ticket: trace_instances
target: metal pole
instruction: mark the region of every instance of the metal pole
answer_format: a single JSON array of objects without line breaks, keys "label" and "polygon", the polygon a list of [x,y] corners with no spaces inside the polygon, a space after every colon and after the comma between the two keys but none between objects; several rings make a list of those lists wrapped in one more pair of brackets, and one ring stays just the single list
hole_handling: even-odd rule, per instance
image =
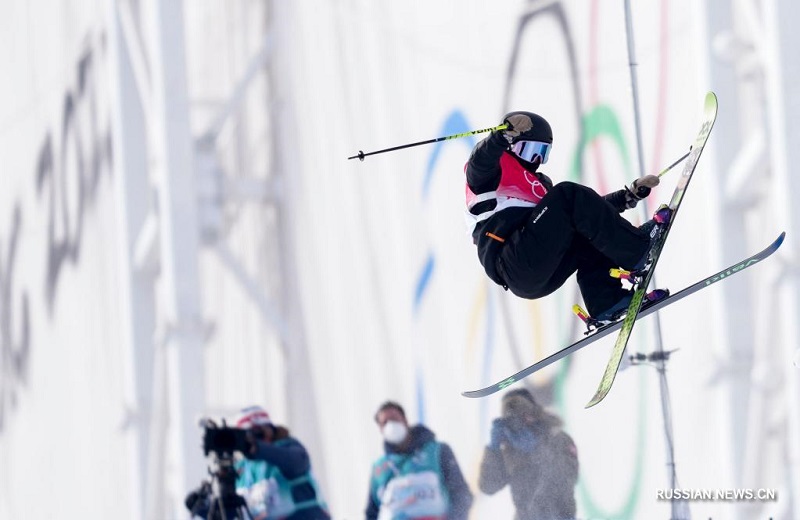
[{"label": "metal pole", "polygon": [[121,279],[118,300],[123,313],[124,333],[119,339],[125,358],[125,405],[129,418],[125,425],[124,434],[129,445],[127,449],[129,461],[130,497],[126,507],[131,518],[144,518],[144,504],[149,503],[146,475],[148,464],[149,430],[147,426],[152,400],[152,373],[155,323],[154,292],[155,273],[147,272],[137,265],[135,257],[135,246],[144,228],[150,206],[151,188],[146,175],[142,175],[147,169],[146,116],[141,106],[150,106],[144,100],[147,96],[139,90],[149,83],[142,78],[146,69],[137,67],[133,55],[138,55],[141,47],[128,36],[134,31],[124,31],[121,11],[123,7],[115,0],[107,0],[110,99],[111,103],[116,200],[120,211],[120,223],[117,238],[121,255]]},{"label": "metal pole", "polygon": [[[663,423],[667,454],[667,466],[668,476],[670,483],[670,489],[678,489],[677,472],[674,451],[674,440],[672,420],[671,403],[667,378],[666,373],[666,365],[668,357],[663,348],[661,333],[659,328],[658,335],[656,368],[659,375],[659,386],[662,410]],[[676,499],[672,497],[671,502],[671,520],[687,520],[691,518],[690,510],[686,501]]]},{"label": "metal pole", "polygon": [[[633,365],[648,361],[653,363],[659,375],[659,383],[664,429],[668,459],[667,464],[670,488],[674,490],[679,488],[677,477],[676,466],[674,460],[674,449],[672,419],[671,402],[666,372],[666,366],[670,356],[675,351],[664,351],[660,341],[657,350],[648,355],[638,354],[629,356]],[[670,520],[687,520],[692,517],[686,501],[672,498],[671,503],[671,511]]]},{"label": "metal pole", "polygon": [[172,468],[168,486],[171,495],[166,498],[166,510],[161,510],[166,517],[172,517],[183,510],[182,498],[187,489],[201,480],[206,472],[195,425],[205,408],[205,378],[198,256],[199,244],[199,226],[195,177],[194,143],[190,132],[188,95],[186,73],[183,2],[179,0],[151,0],[146,11],[151,14],[151,51],[150,59],[153,94],[153,111],[150,137],[151,171],[157,194],[160,254],[159,307],[160,313],[158,326],[165,334],[164,351],[167,376],[165,391],[168,399],[168,453],[171,459],[166,467]]},{"label": "metal pole", "polygon": [[[654,321],[656,344],[656,365],[659,375],[660,385],[659,385],[666,442],[668,477],[672,489],[677,488],[677,473],[674,455],[673,434],[670,401],[666,376],[665,355],[663,345],[663,336],[661,327],[660,316],[656,313]],[[639,177],[643,177],[645,174],[639,105],[638,86],[636,67],[637,67],[630,0],[624,0],[624,6],[626,26],[627,46],[630,72],[638,162],[639,170]],[[687,503],[671,498],[671,520],[684,520],[690,518],[690,513]],[[651,280],[654,286],[658,286],[654,275]],[[679,509],[685,511],[685,516],[679,516]]]},{"label": "metal pole", "polygon": [[635,47],[630,4],[630,0],[624,0],[625,15],[626,23],[627,46],[629,61],[630,74],[633,104],[636,141],[637,145],[637,154],[639,170],[639,177],[645,176],[645,172],[643,156],[643,147],[642,143],[638,91],[638,83],[636,71],[637,64],[635,54]]},{"label": "metal pole", "polygon": [[[282,275],[280,294],[284,312],[287,333],[282,343],[286,352],[286,371],[293,376],[285,378],[286,407],[289,422],[300,435],[311,456],[313,470],[324,490],[330,478],[325,448],[318,395],[324,395],[324,390],[317,391],[320,382],[313,377],[313,352],[307,338],[306,325],[301,298],[300,281],[297,258],[299,247],[292,223],[297,221],[296,212],[300,211],[298,205],[293,203],[298,197],[298,175],[292,175],[292,158],[301,153],[296,136],[302,135],[296,124],[298,120],[294,102],[280,101],[291,99],[292,83],[288,72],[292,64],[286,52],[277,54],[269,78],[269,89],[272,95],[270,116],[272,127],[283,129],[272,134],[272,144],[275,151],[272,174],[283,191],[276,202],[279,258]],[[268,7],[274,23],[275,39],[279,48],[288,49],[292,46],[292,29],[297,21],[293,3],[279,0],[271,0]]]},{"label": "metal pole", "polygon": [[360,150],[359,153],[347,158],[350,160],[357,158],[362,161],[368,156],[424,145],[449,140],[456,139],[493,131],[499,131],[508,128],[508,124],[504,123],[495,127],[480,129],[442,137],[397,146],[367,153]]}]

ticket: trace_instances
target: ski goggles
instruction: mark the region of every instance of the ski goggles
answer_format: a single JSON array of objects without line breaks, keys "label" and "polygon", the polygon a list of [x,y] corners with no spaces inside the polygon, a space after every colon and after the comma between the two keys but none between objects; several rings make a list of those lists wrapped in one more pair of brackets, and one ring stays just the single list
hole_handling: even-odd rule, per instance
[{"label": "ski goggles", "polygon": [[541,165],[547,162],[550,150],[553,146],[551,144],[537,141],[518,141],[512,145],[511,151],[519,158],[529,162],[533,162],[533,158],[538,154],[541,158]]}]

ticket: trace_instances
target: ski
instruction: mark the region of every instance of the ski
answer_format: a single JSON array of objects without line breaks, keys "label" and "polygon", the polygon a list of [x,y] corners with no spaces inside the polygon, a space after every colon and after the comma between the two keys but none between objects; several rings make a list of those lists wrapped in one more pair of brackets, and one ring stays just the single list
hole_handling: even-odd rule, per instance
[{"label": "ski", "polygon": [[[462,392],[463,396],[471,398],[480,398],[493,394],[554,363],[621,328],[623,324],[624,318],[615,322],[602,326],[589,335],[505,379],[487,387],[477,390]],[[782,233],[767,248],[687,287],[673,294],[646,307],[639,312],[639,317],[645,317],[702,289],[729,277],[762,261],[777,251],[784,239],[786,233]]]},{"label": "ski", "polygon": [[671,211],[671,216],[668,224],[652,248],[650,266],[643,280],[637,284],[633,297],[623,320],[621,329],[596,393],[586,406],[588,408],[598,404],[609,392],[614,381],[628,341],[630,337],[648,287],[653,276],[660,255],[676,216],[684,195],[714,124],[717,114],[717,98],[713,92],[708,92],[705,98],[704,107],[704,120],[696,138],[691,152],[668,205]]}]

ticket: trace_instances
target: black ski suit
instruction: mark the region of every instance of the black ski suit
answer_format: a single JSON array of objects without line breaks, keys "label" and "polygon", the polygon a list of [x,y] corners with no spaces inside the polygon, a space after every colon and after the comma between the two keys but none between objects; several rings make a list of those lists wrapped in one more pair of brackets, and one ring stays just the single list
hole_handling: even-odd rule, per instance
[{"label": "black ski suit", "polygon": [[[588,311],[593,317],[609,309],[627,294],[619,280],[609,276],[609,269],[615,267],[632,269],[647,252],[650,242],[647,233],[638,229],[619,214],[626,209],[625,189],[602,197],[590,188],[571,182],[561,182],[554,186],[546,175],[535,173],[550,190],[535,208],[512,207],[501,210],[477,225],[473,233],[480,261],[490,278],[519,297],[536,299],[554,292],[576,271],[578,284]],[[478,143],[471,153],[466,169],[467,184],[476,195],[497,189],[501,178],[500,158],[510,146],[502,133],[494,131],[490,136]],[[492,210],[497,202],[490,200],[476,204],[471,211],[476,214]]]}]

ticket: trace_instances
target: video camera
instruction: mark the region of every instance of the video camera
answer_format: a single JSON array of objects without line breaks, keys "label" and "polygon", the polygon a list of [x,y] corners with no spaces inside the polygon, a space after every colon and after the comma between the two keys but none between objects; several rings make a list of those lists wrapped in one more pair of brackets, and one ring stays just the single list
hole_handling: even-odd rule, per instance
[{"label": "video camera", "polygon": [[233,519],[252,519],[244,498],[236,493],[237,472],[233,455],[236,451],[243,453],[249,450],[248,430],[228,427],[223,419],[221,427],[210,419],[201,419],[200,426],[204,429],[203,450],[206,456],[214,454],[209,467],[209,473],[212,478],[211,482],[205,482],[196,490],[189,493],[185,500],[185,504],[193,516],[198,513],[207,518],[216,520]]},{"label": "video camera", "polygon": [[213,452],[219,457],[224,457],[232,455],[234,451],[245,452],[249,449],[250,443],[248,439],[248,431],[243,429],[229,427],[223,422],[221,427],[212,421],[206,418],[202,424],[204,431],[203,444],[204,454],[207,456]]}]

